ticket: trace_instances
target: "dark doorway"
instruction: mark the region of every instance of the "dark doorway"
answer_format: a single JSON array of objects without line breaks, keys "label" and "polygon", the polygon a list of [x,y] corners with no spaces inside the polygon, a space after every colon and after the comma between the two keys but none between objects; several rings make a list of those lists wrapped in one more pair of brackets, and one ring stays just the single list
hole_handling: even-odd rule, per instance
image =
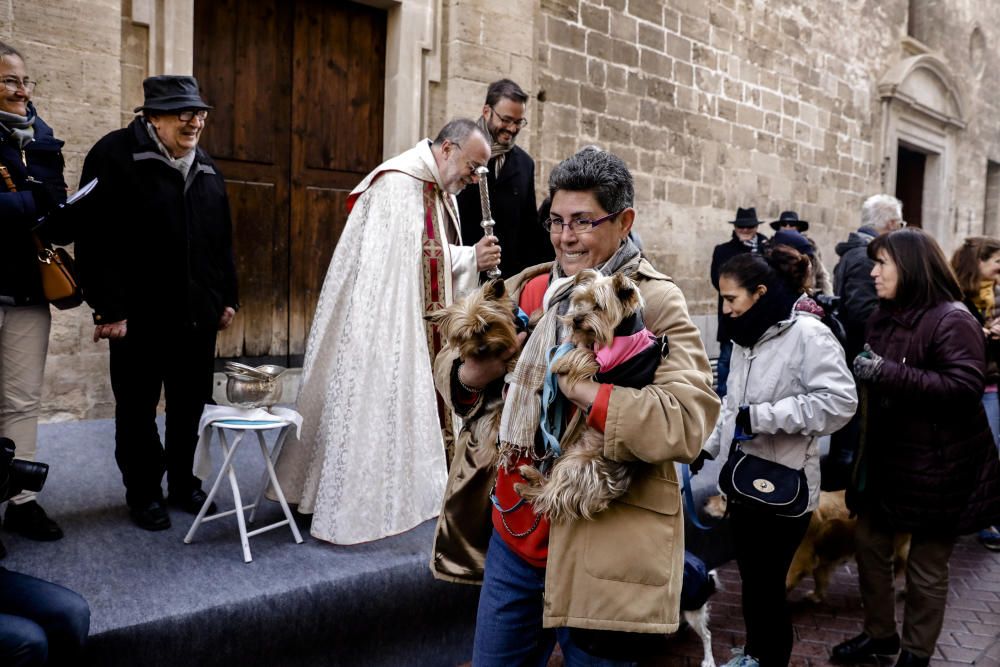
[{"label": "dark doorway", "polygon": [[346,198],[352,188],[381,161],[386,39],[386,12],[355,3],[314,0],[195,0],[194,72],[208,101],[215,106],[201,144],[214,157],[226,179],[234,223],[234,242],[240,279],[241,311],[232,328],[219,337],[219,355],[299,366],[326,270],[346,220]]},{"label": "dark doorway", "polygon": [[903,216],[909,226],[922,227],[922,209],[924,178],[926,163],[926,155],[899,145],[897,157],[896,196],[903,204]]}]

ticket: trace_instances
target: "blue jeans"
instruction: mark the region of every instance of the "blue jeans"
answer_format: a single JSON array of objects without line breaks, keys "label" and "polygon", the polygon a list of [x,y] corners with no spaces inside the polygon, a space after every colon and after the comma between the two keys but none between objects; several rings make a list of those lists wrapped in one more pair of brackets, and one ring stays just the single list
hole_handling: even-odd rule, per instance
[{"label": "blue jeans", "polygon": [[542,628],[545,569],[532,566],[512,551],[494,530],[491,538],[485,564],[485,574],[478,607],[472,663],[474,667],[546,666],[558,640],[567,667],[614,667],[633,664],[599,658],[586,653],[572,642],[568,628]]},{"label": "blue jeans", "polygon": [[0,568],[0,664],[9,667],[31,667],[45,665],[77,665],[81,663],[83,647],[89,632],[90,612],[88,603],[77,593],[53,583]]},{"label": "blue jeans", "polygon": [[724,397],[727,393],[727,383],[730,367],[730,362],[733,349],[733,344],[731,340],[720,342],[720,352],[717,361],[717,375],[718,379],[717,386],[717,393],[720,398]]},{"label": "blue jeans", "polygon": [[990,392],[983,395],[982,401],[988,420],[989,425],[995,442],[1000,450],[1000,395],[996,392]]}]

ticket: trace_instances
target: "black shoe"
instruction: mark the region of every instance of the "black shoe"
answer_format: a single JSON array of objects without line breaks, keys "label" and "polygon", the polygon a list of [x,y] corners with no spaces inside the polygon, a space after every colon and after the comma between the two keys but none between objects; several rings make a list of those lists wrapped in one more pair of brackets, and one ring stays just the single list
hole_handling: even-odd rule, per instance
[{"label": "black shoe", "polygon": [[9,502],[5,516],[5,526],[8,531],[16,533],[28,539],[39,541],[54,541],[63,538],[63,532],[60,528],[45,512],[35,500],[18,505]]},{"label": "black shoe", "polygon": [[930,659],[929,657],[920,657],[916,656],[907,650],[903,650],[900,654],[895,666],[896,667],[928,667]]},{"label": "black shoe", "polygon": [[171,525],[170,519],[162,500],[155,500],[144,506],[129,508],[130,515],[134,523],[140,527],[149,531],[159,531],[169,529]]},{"label": "black shoe", "polygon": [[6,548],[3,544],[4,543],[0,542],[0,560],[1,560],[6,557],[7,553],[7,549]]},{"label": "black shoe", "polygon": [[[199,487],[189,492],[183,493],[171,493],[167,500],[168,504],[188,513],[197,515],[199,513],[207,498],[207,494]],[[213,514],[218,510],[214,501],[209,507],[206,514]]]},{"label": "black shoe", "polygon": [[878,639],[874,639],[865,633],[861,633],[860,635],[834,646],[831,657],[831,662],[843,664],[861,662],[874,657],[883,657],[890,658],[896,655],[900,649],[900,640],[897,633],[889,637]]}]

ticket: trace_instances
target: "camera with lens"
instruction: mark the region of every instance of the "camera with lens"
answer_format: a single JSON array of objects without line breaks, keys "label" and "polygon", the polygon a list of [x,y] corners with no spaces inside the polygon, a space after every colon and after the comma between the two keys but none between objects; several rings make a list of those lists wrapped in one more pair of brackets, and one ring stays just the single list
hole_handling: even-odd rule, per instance
[{"label": "camera with lens", "polygon": [[0,502],[5,501],[25,490],[37,492],[41,490],[47,477],[49,466],[44,463],[15,459],[15,443],[8,438],[0,438]]}]

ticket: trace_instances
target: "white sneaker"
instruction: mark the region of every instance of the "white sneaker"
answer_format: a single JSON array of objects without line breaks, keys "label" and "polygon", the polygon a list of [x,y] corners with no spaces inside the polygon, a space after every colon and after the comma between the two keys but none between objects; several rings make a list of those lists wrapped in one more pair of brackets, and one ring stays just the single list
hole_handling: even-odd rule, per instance
[{"label": "white sneaker", "polygon": [[732,657],[723,667],[759,667],[759,662],[754,658],[746,654],[743,647],[739,647],[731,649]]}]

